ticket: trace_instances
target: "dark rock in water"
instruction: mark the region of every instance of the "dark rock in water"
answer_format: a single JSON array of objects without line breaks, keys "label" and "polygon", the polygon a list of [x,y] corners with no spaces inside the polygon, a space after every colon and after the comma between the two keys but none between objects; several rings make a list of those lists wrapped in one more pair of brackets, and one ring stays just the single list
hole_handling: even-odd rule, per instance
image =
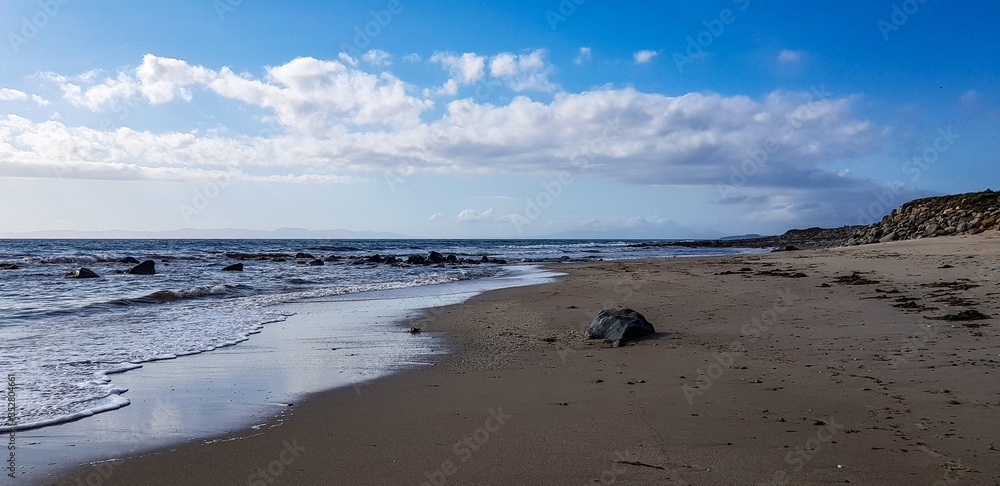
[{"label": "dark rock in water", "polygon": [[447,254],[446,261],[449,263],[456,263],[459,261],[458,260],[457,256],[453,254],[449,254],[448,256]]},{"label": "dark rock in water", "polygon": [[324,259],[325,261],[330,262],[338,261],[342,259],[342,257],[335,255],[330,255]]},{"label": "dark rock in water", "polygon": [[[480,262],[483,263],[504,264],[508,264],[506,260],[492,258],[489,257],[485,255],[481,258]],[[470,261],[470,263],[475,263],[475,261]]]},{"label": "dark rock in water", "polygon": [[383,262],[383,258],[380,254],[376,254],[367,258],[368,263],[369,262],[376,263],[381,263]]},{"label": "dark rock in water", "polygon": [[15,270],[19,269],[19,266],[15,264],[11,263],[0,263],[0,270]]},{"label": "dark rock in water", "polygon": [[410,255],[407,259],[407,264],[418,264],[423,265],[428,263],[427,259],[420,255]]},{"label": "dark rock in water", "polygon": [[295,259],[305,259],[314,260],[317,258],[311,254],[305,253],[300,252],[295,255]]},{"label": "dark rock in water", "polygon": [[422,330],[422,329],[418,327],[411,327],[411,330],[410,328],[409,333],[413,334],[417,334],[423,331]]},{"label": "dark rock in water", "polygon": [[387,256],[382,258],[382,262],[388,264],[395,264],[399,262],[399,259],[394,256]]},{"label": "dark rock in water", "polygon": [[309,262],[310,267],[311,266],[321,266],[325,265],[324,261],[319,259],[315,259]]},{"label": "dark rock in water", "polygon": [[222,271],[243,271],[244,269],[244,264],[240,263],[230,265],[223,268]]},{"label": "dark rock in water", "polygon": [[140,275],[155,275],[155,262],[152,260],[147,260],[132,267],[126,271],[127,274]]},{"label": "dark rock in water", "polygon": [[100,278],[100,276],[93,271],[84,267],[78,269],[68,273],[65,276],[65,278],[75,278],[79,279],[94,278]]},{"label": "dark rock in water", "polygon": [[440,253],[435,251],[431,251],[427,257],[428,261],[432,264],[437,264],[445,262],[445,257]]},{"label": "dark rock in water", "polygon": [[589,339],[601,339],[614,341],[615,348],[627,341],[635,339],[655,333],[655,329],[640,313],[631,309],[605,309],[600,312],[588,328],[587,335]]},{"label": "dark rock in water", "polygon": [[121,263],[130,264],[135,265],[140,263],[141,262],[137,259],[133,257],[125,257],[120,260]]}]

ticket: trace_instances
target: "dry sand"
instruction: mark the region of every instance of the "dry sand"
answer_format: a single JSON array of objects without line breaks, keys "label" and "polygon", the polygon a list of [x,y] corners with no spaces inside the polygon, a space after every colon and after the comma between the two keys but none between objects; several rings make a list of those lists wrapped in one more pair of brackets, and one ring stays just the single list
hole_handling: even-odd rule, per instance
[{"label": "dry sand", "polygon": [[[363,386],[321,393],[299,403],[281,426],[246,432],[223,440],[67,471],[59,484],[134,485],[519,484],[1000,484],[1000,234],[992,232],[971,237],[953,237],[846,248],[749,256],[559,265],[568,275],[559,283],[487,292],[462,305],[428,311],[427,316],[410,323],[456,343],[458,351],[431,367],[408,371]],[[620,349],[581,338],[599,309],[624,305],[644,313],[660,333]],[[931,320],[972,309],[995,317],[979,321]]]}]

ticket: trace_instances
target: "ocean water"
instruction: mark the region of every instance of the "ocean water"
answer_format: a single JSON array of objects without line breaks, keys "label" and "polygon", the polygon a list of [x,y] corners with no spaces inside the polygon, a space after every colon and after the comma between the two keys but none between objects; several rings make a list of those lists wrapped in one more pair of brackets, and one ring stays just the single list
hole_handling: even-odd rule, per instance
[{"label": "ocean water", "polygon": [[[129,405],[123,389],[115,386],[114,375],[158,360],[173,359],[235,345],[250,338],[267,324],[285,319],[275,305],[310,298],[440,284],[454,281],[500,277],[511,271],[511,266],[545,263],[741,253],[754,250],[633,247],[622,241],[545,240],[0,240],[0,262],[17,264],[17,270],[0,270],[0,373],[16,377],[17,413],[15,425],[0,423],[0,432],[57,424]],[[366,261],[373,254],[405,258],[411,254],[427,255],[431,250],[456,255],[460,263],[436,265],[379,264]],[[133,265],[121,262],[127,257],[155,260],[157,274],[149,276],[122,273]],[[97,279],[66,279],[63,275],[82,266],[102,275]],[[293,258],[302,252],[327,261],[321,266],[307,265],[310,260]],[[223,266],[243,262],[244,272],[222,272]],[[239,254],[270,254],[268,259],[239,259]],[[507,263],[481,263],[483,255]]]}]

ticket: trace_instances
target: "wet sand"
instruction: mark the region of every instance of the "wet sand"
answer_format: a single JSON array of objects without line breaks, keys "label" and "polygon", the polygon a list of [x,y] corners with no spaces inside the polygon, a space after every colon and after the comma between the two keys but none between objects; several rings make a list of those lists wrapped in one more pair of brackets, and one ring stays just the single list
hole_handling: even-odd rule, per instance
[{"label": "wet sand", "polygon": [[[560,265],[568,275],[557,283],[487,292],[459,305],[434,309],[408,324],[445,339],[456,352],[435,358],[434,364],[354,386],[317,394],[295,405],[280,426],[238,432],[225,438],[65,471],[56,484],[157,485],[192,484],[755,484],[997,484],[1000,480],[1000,283],[1000,234],[990,232],[979,235],[766,255]],[[582,338],[587,325],[600,309],[618,306],[636,308],[655,325],[659,334],[621,348]],[[973,310],[993,317],[985,320],[938,320]]]}]

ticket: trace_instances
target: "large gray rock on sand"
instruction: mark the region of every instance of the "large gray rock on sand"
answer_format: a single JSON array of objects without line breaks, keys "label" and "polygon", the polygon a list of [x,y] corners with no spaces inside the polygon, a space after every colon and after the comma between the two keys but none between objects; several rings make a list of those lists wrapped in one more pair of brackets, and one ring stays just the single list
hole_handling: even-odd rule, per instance
[{"label": "large gray rock on sand", "polygon": [[588,328],[587,335],[589,339],[603,339],[613,341],[616,348],[627,341],[635,339],[655,333],[653,326],[638,312],[631,309],[605,309],[600,312]]},{"label": "large gray rock on sand", "polygon": [[155,275],[155,262],[152,260],[147,260],[135,266],[126,271],[127,274],[140,275]]},{"label": "large gray rock on sand", "polygon": [[879,242],[884,243],[885,243],[897,240],[897,235],[894,231],[882,236],[879,240]]}]

